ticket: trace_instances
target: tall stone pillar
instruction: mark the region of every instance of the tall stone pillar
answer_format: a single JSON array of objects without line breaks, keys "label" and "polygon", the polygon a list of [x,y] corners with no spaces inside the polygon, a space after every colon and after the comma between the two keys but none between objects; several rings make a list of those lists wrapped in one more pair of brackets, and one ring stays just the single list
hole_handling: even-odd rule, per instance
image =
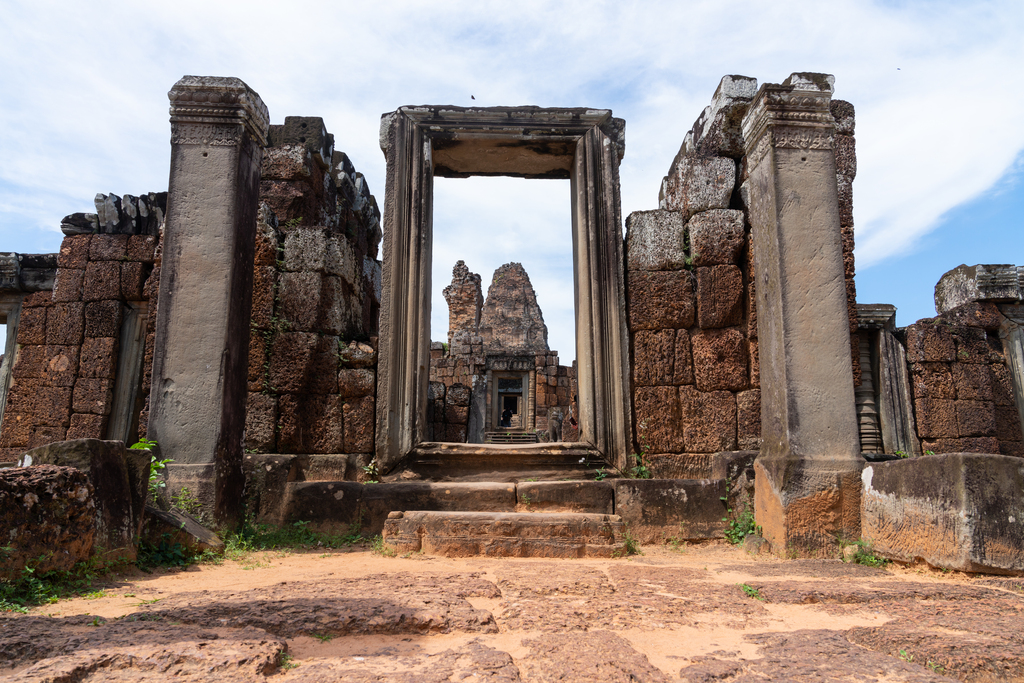
[{"label": "tall stone pillar", "polygon": [[859,536],[860,452],[850,351],[850,335],[842,252],[835,159],[833,149],[834,121],[829,109],[834,77],[820,74],[793,74],[782,84],[765,84],[760,88],[742,124],[747,154],[749,201],[755,271],[762,414],[762,450],[755,466],[755,515],[776,552],[821,554],[835,548],[837,535],[854,539]]},{"label": "tall stone pillar", "polygon": [[268,110],[257,94],[237,78],[184,76],[169,92],[172,136],[169,190],[162,253],[148,436],[158,442],[162,457],[173,459],[170,479],[191,482],[205,506],[213,508],[216,522],[228,525],[239,516],[243,485],[242,462],[254,250],[261,161],[269,125]]}]

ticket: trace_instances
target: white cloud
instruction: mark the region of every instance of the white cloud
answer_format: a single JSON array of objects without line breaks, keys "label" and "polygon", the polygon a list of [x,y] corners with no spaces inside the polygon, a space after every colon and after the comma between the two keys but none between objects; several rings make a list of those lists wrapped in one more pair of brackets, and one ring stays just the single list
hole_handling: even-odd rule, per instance
[{"label": "white cloud", "polygon": [[[5,94],[0,109],[0,249],[29,250],[50,239],[55,251],[61,238],[56,228],[63,214],[88,209],[95,192],[138,193],[166,188],[169,152],[166,91],[183,74],[235,75],[261,93],[277,123],[286,115],[320,115],[381,200],[385,165],[377,144],[379,115],[404,104],[587,106],[610,108],[626,120],[626,155],[621,169],[623,214],[656,206],[659,183],[687,130],[709,100],[722,74],[738,73],[777,83],[793,71],[814,70],[836,74],[836,95],[857,105],[859,171],[855,189],[859,268],[864,269],[911,250],[948,210],[980,194],[1003,177],[1024,148],[1024,5],[1017,0],[982,2],[884,2],[795,0],[767,3],[752,0],[681,2],[482,2],[478,1],[358,3],[278,2],[98,2],[0,0],[0,87]],[[488,280],[486,249],[468,240],[460,257]],[[538,289],[562,287],[541,262],[529,271]],[[474,207],[500,202],[502,191],[486,189],[469,198]],[[478,227],[473,211],[460,216],[445,217],[457,230]],[[448,281],[450,264],[433,279]],[[561,305],[544,303],[546,317]]]}]

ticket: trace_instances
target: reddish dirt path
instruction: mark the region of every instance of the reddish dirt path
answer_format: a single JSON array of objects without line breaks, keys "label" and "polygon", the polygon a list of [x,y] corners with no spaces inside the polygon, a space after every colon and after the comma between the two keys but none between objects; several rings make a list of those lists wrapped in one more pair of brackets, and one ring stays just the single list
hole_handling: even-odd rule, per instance
[{"label": "reddish dirt path", "polygon": [[748,555],[731,546],[715,544],[677,550],[645,547],[645,555],[616,560],[454,559],[420,556],[387,559],[364,550],[316,553],[258,553],[245,563],[231,561],[173,572],[137,573],[107,585],[102,598],[69,600],[33,610],[31,614],[0,616],[0,678],[29,681],[156,680],[261,680],[270,675],[281,681],[442,681],[459,680],[532,681],[947,680],[1024,680],[1024,587],[1021,580],[960,575],[895,567],[883,570],[820,560],[785,561]]}]

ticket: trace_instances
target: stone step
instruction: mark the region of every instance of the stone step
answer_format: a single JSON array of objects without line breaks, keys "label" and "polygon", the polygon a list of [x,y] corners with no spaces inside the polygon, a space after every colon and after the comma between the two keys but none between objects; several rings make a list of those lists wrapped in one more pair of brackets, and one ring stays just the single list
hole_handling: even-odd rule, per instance
[{"label": "stone step", "polygon": [[504,444],[519,444],[538,443],[538,435],[534,432],[511,432],[499,431],[497,432],[485,432],[485,443]]},{"label": "stone step", "polygon": [[486,556],[497,557],[538,557],[557,558],[610,557],[623,552],[622,523],[620,516],[607,514],[396,511],[389,514],[384,526],[383,537],[386,546],[399,554],[415,552],[452,557]]}]

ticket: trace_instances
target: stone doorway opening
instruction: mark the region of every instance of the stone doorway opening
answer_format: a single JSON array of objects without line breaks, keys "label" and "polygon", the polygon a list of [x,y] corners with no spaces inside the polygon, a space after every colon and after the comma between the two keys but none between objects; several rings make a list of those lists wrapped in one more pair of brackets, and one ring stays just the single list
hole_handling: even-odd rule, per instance
[{"label": "stone doorway opening", "polygon": [[[431,315],[431,346],[427,441],[454,443],[533,443],[573,439],[576,429],[561,429],[563,420],[577,424],[571,404],[574,356],[576,348],[570,190],[568,180],[483,177],[434,179]],[[521,401],[504,407],[497,384],[517,377]]]},{"label": "stone doorway opening", "polygon": [[380,325],[375,458],[382,471],[389,471],[408,458],[431,458],[442,452],[476,456],[487,449],[474,445],[432,441],[428,410],[433,229],[433,177],[511,176],[525,178],[557,178],[570,179],[578,376],[579,442],[574,444],[543,444],[500,451],[511,458],[519,454],[571,455],[624,467],[631,448],[628,339],[625,315],[622,226],[617,168],[624,152],[624,122],[603,109],[546,109],[534,107],[472,109],[444,106],[403,107],[382,117],[380,142],[388,163],[384,226],[384,264]]}]

